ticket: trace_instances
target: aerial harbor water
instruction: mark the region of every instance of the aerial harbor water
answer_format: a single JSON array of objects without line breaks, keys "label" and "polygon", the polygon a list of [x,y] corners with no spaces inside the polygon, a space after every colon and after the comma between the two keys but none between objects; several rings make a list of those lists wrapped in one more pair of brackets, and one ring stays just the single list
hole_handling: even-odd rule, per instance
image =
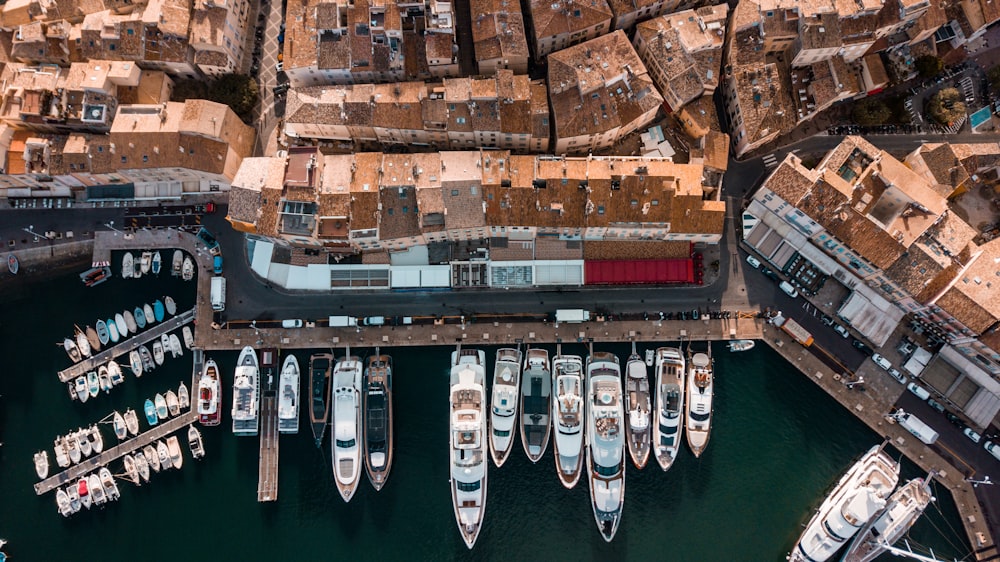
[{"label": "aerial harbor water", "polygon": [[[70,400],[56,373],[70,364],[66,354],[55,345],[79,326],[170,294],[182,311],[194,305],[194,285],[169,276],[126,281],[118,277],[90,289],[74,274],[1,294],[0,336],[6,362],[0,382],[0,536],[10,541],[5,551],[15,560],[70,560],[85,556],[106,561],[159,560],[273,560],[364,557],[368,559],[491,559],[782,560],[827,491],[854,460],[881,439],[766,346],[734,354],[715,344],[716,404],[711,442],[698,460],[685,445],[673,467],[665,474],[652,462],[641,472],[628,465],[624,518],[614,541],[606,545],[595,526],[585,483],[565,491],[556,475],[551,449],[533,466],[517,444],[501,470],[491,465],[485,526],[473,551],[467,550],[456,529],[448,486],[448,378],[451,347],[384,349],[394,361],[395,458],[389,483],[377,494],[365,478],[350,504],[342,502],[331,475],[329,441],[318,451],[304,422],[298,435],[281,435],[278,502],[257,504],[258,438],[232,436],[228,411],[232,396],[232,375],[238,351],[209,353],[223,372],[224,414],[221,426],[201,428],[207,456],[195,462],[185,444],[183,469],[159,473],[140,488],[121,480],[121,500],[65,519],[58,514],[53,494],[36,496],[32,453],[51,448],[54,437],[131,407],[141,413],[142,401],[192,378],[190,352],[137,379],[127,372],[125,383],[83,404]],[[940,489],[938,499],[910,533],[911,543],[933,548],[940,559],[963,558],[968,551],[950,495]],[[597,344],[595,350],[615,352],[623,362],[631,350],[626,344]],[[904,460],[901,481],[922,474]],[[563,351],[586,355],[583,345],[563,345]],[[308,365],[309,351],[295,351],[300,365]],[[110,424],[102,426],[106,442],[115,439]],[[495,347],[486,348],[490,374]],[[374,349],[351,349],[361,357]],[[122,472],[119,460],[111,472]]]}]

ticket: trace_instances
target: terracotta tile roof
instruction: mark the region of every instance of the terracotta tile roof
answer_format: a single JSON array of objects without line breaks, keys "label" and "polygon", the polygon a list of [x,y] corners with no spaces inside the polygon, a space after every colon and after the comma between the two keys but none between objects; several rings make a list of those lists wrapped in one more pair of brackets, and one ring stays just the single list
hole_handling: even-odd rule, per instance
[{"label": "terracotta tile roof", "polygon": [[840,46],[842,42],[840,34],[840,18],[836,12],[824,12],[811,17],[801,18],[799,24],[799,38],[802,50],[817,49],[828,49]]},{"label": "terracotta tile roof", "polygon": [[607,21],[610,27],[610,21],[614,14],[605,0],[560,0],[556,2],[549,0],[530,0],[530,13],[536,44],[543,38],[565,34],[569,34],[592,27],[602,22]]},{"label": "terracotta tile roof", "polygon": [[485,226],[484,197],[485,187],[482,183],[482,153],[473,151],[464,151],[460,152],[441,152],[441,194],[445,211],[445,229],[469,229]]},{"label": "terracotta tile roof", "polygon": [[714,130],[710,130],[703,140],[704,160],[705,167],[716,171],[725,172],[728,168],[729,145],[730,141],[729,135]]},{"label": "terracotta tile roof", "polygon": [[970,176],[953,150],[953,146],[947,143],[928,143],[922,145],[906,158],[906,164],[929,181],[933,189],[941,196],[948,197],[960,186],[968,180]]},{"label": "terracotta tile roof", "polygon": [[525,33],[525,28],[520,3],[515,0],[471,0],[472,25],[473,42],[477,60],[483,60],[495,58],[527,58],[529,54]]},{"label": "terracotta tile roof", "polygon": [[585,241],[583,247],[583,258],[589,260],[643,259],[684,259],[690,257],[690,243],[686,242],[660,241],[644,241],[640,242],[628,241]]},{"label": "terracotta tile roof", "polygon": [[951,289],[936,303],[954,316],[977,334],[981,334],[1000,320],[1000,301],[997,296],[1000,285],[1000,239],[995,239],[979,247],[970,266],[962,273]]}]

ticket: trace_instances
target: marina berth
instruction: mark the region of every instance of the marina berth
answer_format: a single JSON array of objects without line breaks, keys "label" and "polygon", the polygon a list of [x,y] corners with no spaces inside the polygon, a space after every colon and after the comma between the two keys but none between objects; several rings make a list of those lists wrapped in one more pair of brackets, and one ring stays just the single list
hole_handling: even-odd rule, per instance
[{"label": "marina berth", "polygon": [[151,270],[154,275],[159,275],[162,265],[162,257],[159,251],[156,251],[153,255],[151,265]]},{"label": "marina berth", "polygon": [[109,501],[114,501],[120,499],[120,492],[116,482],[115,481],[113,476],[107,467],[101,467],[98,472],[100,480]]},{"label": "marina berth", "polygon": [[687,395],[686,428],[687,443],[697,459],[706,449],[710,434],[712,421],[714,384],[714,363],[711,357],[711,346],[709,346],[707,354],[699,352],[690,357],[688,361]]},{"label": "marina berth", "polygon": [[97,333],[94,327],[88,326],[85,331],[87,339],[90,346],[93,351],[100,351],[102,345],[99,338]]},{"label": "marina berth", "polygon": [[156,322],[162,322],[165,317],[165,309],[164,305],[161,300],[157,299],[153,304],[153,311]]},{"label": "marina berth", "polygon": [[124,380],[120,365],[116,361],[112,360],[106,365],[112,385],[116,385],[121,384]]},{"label": "marina berth", "polygon": [[113,386],[111,379],[110,374],[106,365],[101,365],[98,369],[99,390],[103,391],[106,393],[110,392],[110,391]]},{"label": "marina berth", "polygon": [[613,540],[622,519],[625,496],[625,415],[622,392],[621,371],[617,356],[606,352],[598,352],[589,355],[587,365],[588,403],[587,408],[587,463],[590,497],[596,522],[602,537],[607,542]]},{"label": "marina berth", "polygon": [[88,390],[90,397],[95,397],[99,394],[100,390],[100,382],[99,377],[96,371],[91,371],[87,373],[87,382]]},{"label": "marina berth", "polygon": [[519,405],[521,365],[522,355],[520,349],[502,348],[497,351],[492,384],[490,419],[490,452],[494,463],[498,468],[506,461],[513,445]]},{"label": "marina berth", "polygon": [[380,354],[376,348],[376,353],[368,358],[365,373],[363,402],[364,420],[364,455],[365,465],[369,480],[377,492],[385,485],[391,469],[394,445],[393,439],[392,361],[390,356]]},{"label": "marina berth", "polygon": [[89,398],[90,396],[87,379],[86,375],[81,375],[75,379],[74,386],[77,396],[80,401],[85,403]]},{"label": "marina berth", "polygon": [[126,322],[123,313],[116,313],[114,317],[116,327],[120,336],[124,338],[128,337],[130,333]]},{"label": "marina berth", "polygon": [[150,272],[152,264],[152,253],[148,251],[141,252],[140,263],[141,272],[144,276]]},{"label": "marina berth", "polygon": [[626,364],[625,374],[626,378],[625,399],[625,405],[628,418],[628,450],[632,461],[636,468],[641,469],[646,465],[650,452],[650,440],[651,428],[650,424],[651,412],[650,392],[648,376],[643,358],[637,354],[634,341],[633,348]]},{"label": "marina berth", "polygon": [[142,372],[151,372],[156,366],[153,358],[148,348],[144,345],[140,345],[138,348],[138,352],[141,360],[142,368]]},{"label": "marina berth", "polygon": [[73,339],[69,338],[64,338],[62,345],[67,354],[72,362],[76,363],[80,361],[82,357],[78,348],[76,344]]},{"label": "marina berth", "polygon": [[555,464],[560,482],[566,489],[572,489],[579,480],[582,470],[584,456],[585,426],[585,389],[583,362],[579,356],[562,354],[558,351],[552,362],[553,374],[553,408],[554,436],[553,441]]},{"label": "marina berth", "polygon": [[135,458],[132,454],[127,454],[123,456],[123,469],[128,479],[137,485],[141,485],[140,477]]},{"label": "marina berth", "polygon": [[58,489],[56,495],[56,500],[58,512],[63,516],[67,517],[72,514],[72,510],[68,494],[63,489]]},{"label": "marina berth", "polygon": [[68,449],[62,436],[55,438],[54,445],[54,449],[57,465],[61,468],[66,468],[70,466],[71,462],[68,453]]},{"label": "marina berth", "polygon": [[74,433],[74,438],[78,441],[80,450],[83,457],[88,457],[93,453],[92,444],[90,437],[89,430],[85,430],[81,428]]},{"label": "marina berth", "polygon": [[164,299],[164,304],[167,314],[171,316],[175,315],[177,310],[176,303],[172,297],[166,296]]},{"label": "marina berth", "polygon": [[133,261],[132,277],[137,279],[141,278],[144,273],[142,266],[142,259],[141,254],[138,254]]},{"label": "marina berth", "polygon": [[194,264],[189,256],[184,256],[183,260],[182,269],[182,279],[185,281],[189,281],[193,279],[194,275]]},{"label": "marina berth", "polygon": [[91,357],[92,352],[90,344],[85,332],[78,327],[75,327],[75,331],[76,345],[83,357]]},{"label": "marina berth", "polygon": [[176,394],[173,390],[168,390],[164,396],[170,416],[177,416],[180,412],[180,408],[179,401]]},{"label": "marina berth", "polygon": [[183,348],[181,345],[180,340],[176,334],[170,334],[168,340],[169,338],[170,349],[172,357],[176,358],[183,355]]},{"label": "marina berth", "polygon": [[330,354],[313,354],[310,359],[310,377],[309,381],[310,409],[310,422],[312,431],[317,448],[322,447],[322,441],[329,419],[329,403],[330,391],[329,387],[334,357]]},{"label": "marina berth", "polygon": [[279,379],[278,392],[278,425],[279,433],[292,434],[298,433],[299,425],[299,406],[300,378],[299,365],[295,355],[289,353],[284,361]]},{"label": "marina berth", "polygon": [[683,431],[685,374],[685,362],[679,348],[657,348],[655,355],[654,372],[656,391],[656,423],[653,428],[653,451],[657,461],[663,470],[668,470],[676,458],[680,445]]},{"label": "marina berth", "polygon": [[192,332],[189,326],[186,325],[182,327],[182,335],[185,346],[190,350],[192,348],[194,341]]},{"label": "marina berth", "polygon": [[234,376],[234,394],[232,410],[233,428],[233,433],[238,436],[257,436],[259,426],[259,414],[260,372],[258,359],[255,350],[249,346],[245,346],[239,356]]},{"label": "marina berth", "polygon": [[160,420],[164,420],[169,417],[169,413],[167,403],[165,398],[161,393],[157,393],[154,398],[154,403],[156,410],[157,415]]},{"label": "marina berth", "polygon": [[362,367],[360,359],[352,355],[347,355],[336,362],[333,372],[331,404],[333,409],[332,448],[332,465],[336,484],[345,503],[350,501],[358,487],[361,465],[361,448],[360,444],[361,420],[361,397]]},{"label": "marina berth", "polygon": [[527,350],[521,384],[520,409],[521,407],[520,426],[521,440],[526,454],[531,462],[535,463],[543,456],[548,445],[551,429],[551,373],[548,352],[539,348]]},{"label": "marina berth", "polygon": [[147,421],[150,426],[154,426],[158,424],[159,418],[153,400],[147,398],[144,403],[144,411]]},{"label": "marina berth", "polygon": [[106,503],[108,499],[107,495],[98,475],[93,473],[88,476],[88,488],[93,500],[95,506],[100,506]]},{"label": "marina berth", "polygon": [[93,503],[93,498],[90,493],[90,485],[87,476],[82,476],[76,484],[77,493],[84,508],[90,509]]},{"label": "marina berth", "polygon": [[167,446],[162,439],[156,442],[156,452],[159,462],[160,470],[169,470],[172,466],[171,457]]},{"label": "marina berth", "polygon": [[153,358],[157,366],[163,365],[164,360],[164,350],[161,341],[155,339],[152,344],[152,352]]},{"label": "marina berth", "polygon": [[183,252],[178,249],[173,252],[171,271],[171,276],[180,276],[183,260]]},{"label": "marina berth", "polygon": [[103,452],[103,437],[96,423],[89,428],[89,438],[91,442],[91,447],[95,455]]},{"label": "marina berth", "polygon": [[77,513],[82,509],[82,504],[77,487],[76,483],[71,483],[65,490],[65,491],[69,498],[71,510],[73,514]]},{"label": "marina berth", "polygon": [[129,361],[130,367],[134,374],[137,378],[142,376],[143,370],[143,363],[138,349],[130,351],[129,356]]},{"label": "marina berth", "polygon": [[450,485],[456,520],[464,542],[469,549],[473,548],[481,530],[485,514],[487,491],[488,464],[486,460],[486,439],[485,352],[473,349],[460,349],[452,352],[450,384]]}]

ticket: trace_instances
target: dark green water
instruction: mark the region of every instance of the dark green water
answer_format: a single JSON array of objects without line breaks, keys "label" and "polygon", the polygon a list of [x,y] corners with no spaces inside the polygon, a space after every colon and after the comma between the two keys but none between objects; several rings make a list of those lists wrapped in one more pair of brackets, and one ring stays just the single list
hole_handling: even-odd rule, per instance
[{"label": "dark green water", "polygon": [[[664,474],[653,462],[642,472],[628,467],[624,521],[612,545],[603,542],[593,520],[585,481],[569,492],[557,482],[551,448],[537,465],[529,464],[519,444],[503,469],[490,468],[486,522],[475,549],[467,552],[455,526],[448,484],[447,374],[450,348],[389,349],[395,360],[396,452],[389,484],[376,494],[364,478],[351,504],[343,504],[332,481],[328,440],[322,451],[315,449],[304,410],[299,435],[281,437],[279,501],[269,504],[256,503],[258,440],[232,437],[228,414],[236,352],[212,353],[224,374],[226,415],[220,427],[202,429],[208,456],[196,463],[184,445],[184,470],[155,474],[139,489],[123,481],[121,501],[65,519],[57,513],[53,494],[35,497],[32,452],[48,448],[53,474],[57,469],[51,447],[55,436],[132,406],[141,414],[142,400],[191,379],[190,352],[138,380],[128,373],[125,384],[84,404],[71,401],[55,374],[70,361],[54,344],[74,329],[169,293],[183,311],[194,303],[194,284],[172,279],[114,280],[89,290],[73,275],[14,291],[0,291],[0,341],[6,358],[0,384],[0,535],[10,541],[5,551],[15,560],[75,560],[81,557],[106,561],[370,559],[407,560],[493,559],[498,560],[783,560],[811,513],[852,460],[880,439],[768,348],[760,346],[748,353],[731,354],[716,346],[717,394],[713,433],[707,452],[699,460],[684,449],[674,467]],[[960,524],[949,495],[941,488],[937,502],[910,535],[945,558],[965,556]],[[626,345],[596,346],[626,358]],[[905,462],[902,479],[921,475],[913,465]],[[563,351],[585,355],[584,346],[566,346]],[[307,365],[309,352],[295,351],[301,365]],[[115,441],[110,426],[103,426],[106,443]],[[486,349],[491,366],[496,348]]]}]

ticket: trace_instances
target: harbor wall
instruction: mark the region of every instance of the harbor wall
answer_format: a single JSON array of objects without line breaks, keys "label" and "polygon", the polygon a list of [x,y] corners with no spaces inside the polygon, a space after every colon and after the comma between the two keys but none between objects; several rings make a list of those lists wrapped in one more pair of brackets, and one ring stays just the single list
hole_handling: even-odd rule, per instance
[{"label": "harbor wall", "polygon": [[[90,267],[94,246],[93,238],[69,242],[40,242],[36,247],[28,248],[19,248],[13,251],[3,253],[4,262],[0,270],[0,283],[6,289],[14,287],[69,271],[82,270]],[[19,264],[19,271],[17,275],[11,274],[6,266],[6,255],[12,253],[17,257]]]}]

